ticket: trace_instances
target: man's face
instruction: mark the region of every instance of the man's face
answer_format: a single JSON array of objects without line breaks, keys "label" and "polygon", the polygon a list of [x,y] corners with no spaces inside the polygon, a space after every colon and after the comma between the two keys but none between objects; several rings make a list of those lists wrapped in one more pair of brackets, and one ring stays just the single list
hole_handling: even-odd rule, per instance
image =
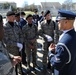
[{"label": "man's face", "polygon": [[58,22],[58,26],[59,30],[64,30],[66,25],[66,23],[65,25],[66,20],[59,20]]},{"label": "man's face", "polygon": [[50,13],[45,16],[46,20],[50,20],[51,18],[51,14]]},{"label": "man's face", "polygon": [[44,15],[44,12],[40,13],[43,15]]},{"label": "man's face", "polygon": [[15,18],[18,23],[20,20],[20,16],[16,17]]},{"label": "man's face", "polygon": [[8,21],[13,22],[14,22],[15,18],[15,15],[12,15],[7,17]]},{"label": "man's face", "polygon": [[30,17],[28,19],[27,17],[28,24],[32,24],[32,19],[34,18]]},{"label": "man's face", "polygon": [[25,15],[21,15],[21,18],[25,18]]},{"label": "man's face", "polygon": [[38,14],[38,12],[35,12],[35,14]]}]

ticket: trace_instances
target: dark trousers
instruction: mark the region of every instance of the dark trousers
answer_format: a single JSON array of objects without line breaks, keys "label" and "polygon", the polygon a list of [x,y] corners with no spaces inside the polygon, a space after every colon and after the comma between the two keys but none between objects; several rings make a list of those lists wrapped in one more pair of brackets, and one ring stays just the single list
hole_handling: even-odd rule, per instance
[{"label": "dark trousers", "polygon": [[22,55],[22,64],[26,64],[27,62],[26,61],[26,57],[25,48],[25,44],[23,43]]}]

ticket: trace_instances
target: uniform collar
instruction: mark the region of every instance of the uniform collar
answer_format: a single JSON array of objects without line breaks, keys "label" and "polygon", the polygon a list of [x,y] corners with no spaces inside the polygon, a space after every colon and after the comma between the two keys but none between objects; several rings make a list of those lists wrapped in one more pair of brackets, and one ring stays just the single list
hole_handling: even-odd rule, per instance
[{"label": "uniform collar", "polygon": [[59,40],[59,42],[64,35],[65,34],[69,31],[75,28],[72,28],[68,30],[64,30],[62,34],[60,35]]},{"label": "uniform collar", "polygon": [[74,28],[72,28],[68,30],[64,30],[63,33],[67,33],[69,31],[73,29]]}]

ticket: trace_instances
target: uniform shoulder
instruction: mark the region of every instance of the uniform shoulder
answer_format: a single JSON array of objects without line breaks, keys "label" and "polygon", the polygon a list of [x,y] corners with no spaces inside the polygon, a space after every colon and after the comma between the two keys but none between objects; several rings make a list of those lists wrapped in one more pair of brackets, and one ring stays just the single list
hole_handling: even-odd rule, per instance
[{"label": "uniform shoulder", "polygon": [[27,24],[23,26],[22,30],[26,30],[26,29],[28,25],[29,24]]},{"label": "uniform shoulder", "polygon": [[37,24],[33,23],[31,24],[36,27],[37,27]]},{"label": "uniform shoulder", "polygon": [[4,29],[10,28],[9,27],[8,23],[7,22],[4,26],[3,24]]},{"label": "uniform shoulder", "polygon": [[45,20],[41,22],[41,25],[44,25],[46,22],[46,20]]}]

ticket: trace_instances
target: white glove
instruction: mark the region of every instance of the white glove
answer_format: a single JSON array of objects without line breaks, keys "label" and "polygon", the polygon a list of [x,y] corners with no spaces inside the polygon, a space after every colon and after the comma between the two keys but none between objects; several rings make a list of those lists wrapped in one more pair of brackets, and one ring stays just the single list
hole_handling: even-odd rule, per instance
[{"label": "white glove", "polygon": [[19,51],[21,51],[23,47],[24,46],[20,43],[17,43],[17,47],[19,47]]},{"label": "white glove", "polygon": [[53,40],[51,36],[45,34],[46,39],[47,37],[48,42],[52,41]]}]

